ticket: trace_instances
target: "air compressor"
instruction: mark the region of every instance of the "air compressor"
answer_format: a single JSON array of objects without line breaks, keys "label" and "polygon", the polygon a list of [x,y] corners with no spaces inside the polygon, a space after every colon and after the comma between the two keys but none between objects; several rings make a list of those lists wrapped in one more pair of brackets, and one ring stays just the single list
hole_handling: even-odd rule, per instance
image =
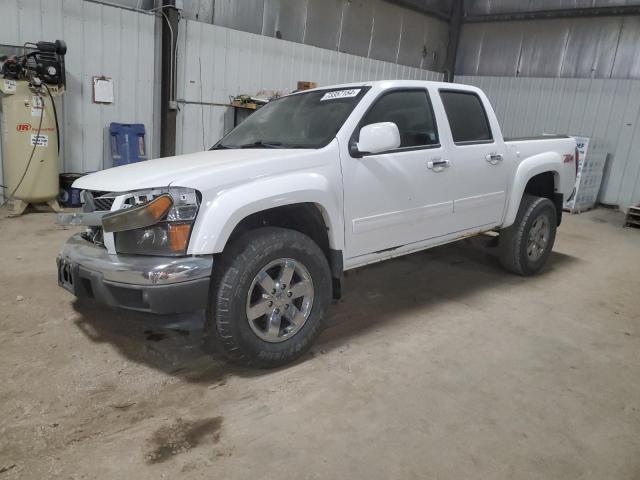
[{"label": "air compressor", "polygon": [[60,210],[57,200],[59,189],[59,164],[60,134],[55,98],[64,94],[65,82],[64,58],[67,49],[64,41],[58,40],[54,42],[25,43],[22,55],[2,58],[2,66],[0,70],[0,102],[3,175],[3,195],[6,201],[11,201],[10,216],[21,215],[29,204],[46,203],[55,211]]}]

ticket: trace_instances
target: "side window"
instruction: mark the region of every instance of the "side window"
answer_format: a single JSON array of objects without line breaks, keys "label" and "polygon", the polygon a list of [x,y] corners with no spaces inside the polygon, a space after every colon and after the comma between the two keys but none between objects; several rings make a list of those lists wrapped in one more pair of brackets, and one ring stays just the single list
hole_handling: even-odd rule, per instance
[{"label": "side window", "polygon": [[485,142],[493,140],[492,135],[484,107],[479,97],[475,93],[456,91],[441,91],[440,94],[450,126],[454,142],[456,143],[475,142]]},{"label": "side window", "polygon": [[432,109],[426,91],[422,90],[408,90],[406,91],[395,91],[385,94],[379,98],[365,116],[361,126],[382,122],[392,122],[396,124],[399,130],[401,141],[400,148],[409,147],[435,145],[439,143],[437,129]]}]

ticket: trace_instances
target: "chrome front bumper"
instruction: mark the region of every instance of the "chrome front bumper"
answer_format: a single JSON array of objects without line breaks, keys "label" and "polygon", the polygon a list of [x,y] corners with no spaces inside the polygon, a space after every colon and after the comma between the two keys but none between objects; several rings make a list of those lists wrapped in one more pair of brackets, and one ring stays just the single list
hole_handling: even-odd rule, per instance
[{"label": "chrome front bumper", "polygon": [[59,284],[78,297],[92,298],[101,303],[113,306],[155,313],[177,313],[205,308],[207,304],[210,279],[213,268],[213,256],[166,257],[137,255],[111,255],[103,248],[88,241],[76,234],[67,241],[57,259]]}]

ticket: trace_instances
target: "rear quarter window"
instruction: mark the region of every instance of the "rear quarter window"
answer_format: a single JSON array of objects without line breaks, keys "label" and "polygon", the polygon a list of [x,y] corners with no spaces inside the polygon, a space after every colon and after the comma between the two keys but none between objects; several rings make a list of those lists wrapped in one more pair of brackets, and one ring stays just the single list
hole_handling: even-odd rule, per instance
[{"label": "rear quarter window", "polygon": [[482,143],[491,142],[493,139],[487,116],[481,100],[475,93],[459,91],[451,91],[443,90],[440,94],[449,123],[455,144]]}]

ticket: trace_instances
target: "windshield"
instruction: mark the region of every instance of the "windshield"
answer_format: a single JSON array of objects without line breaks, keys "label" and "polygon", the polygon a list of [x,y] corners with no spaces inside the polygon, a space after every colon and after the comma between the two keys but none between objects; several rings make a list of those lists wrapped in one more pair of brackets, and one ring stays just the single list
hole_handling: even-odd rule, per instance
[{"label": "windshield", "polygon": [[359,87],[314,91],[286,96],[268,103],[250,116],[215,145],[212,149],[229,148],[322,148],[333,139],[344,122],[365,93],[368,87]]}]

